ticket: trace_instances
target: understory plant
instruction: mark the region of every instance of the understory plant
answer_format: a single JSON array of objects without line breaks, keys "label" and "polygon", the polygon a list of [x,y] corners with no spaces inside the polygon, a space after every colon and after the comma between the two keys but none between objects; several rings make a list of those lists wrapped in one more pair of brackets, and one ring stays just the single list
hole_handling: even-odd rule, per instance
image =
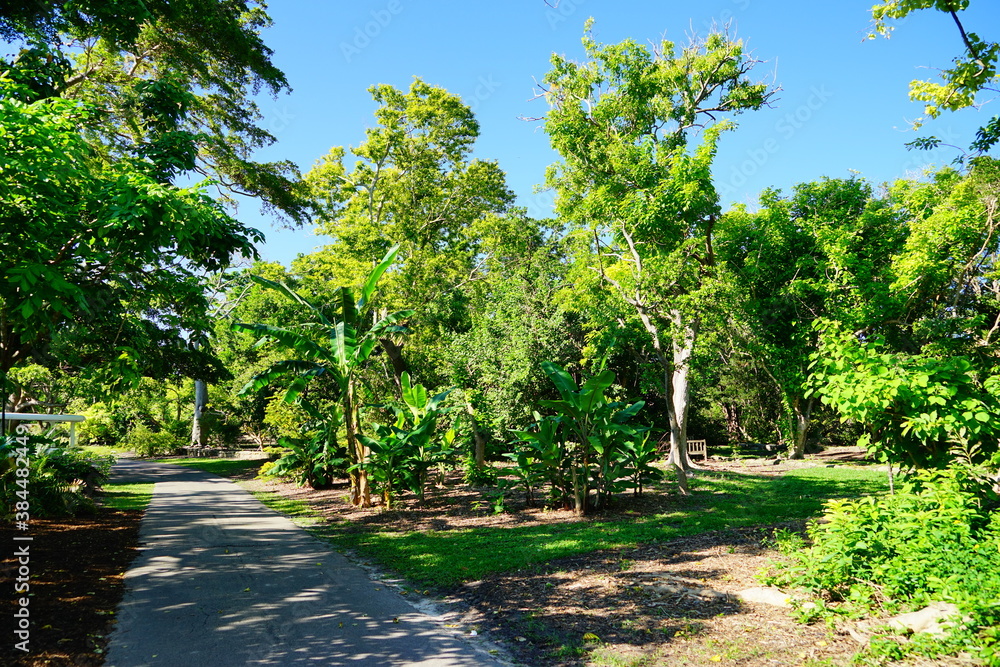
[{"label": "understory plant", "polygon": [[438,419],[449,410],[441,406],[450,392],[446,391],[429,398],[425,386],[411,384],[409,373],[403,372],[401,378],[402,407],[394,405],[378,406],[395,414],[396,420],[391,424],[372,424],[373,431],[371,435],[358,434],[358,438],[368,450],[367,458],[358,465],[363,467],[382,496],[385,508],[391,508],[394,498],[401,486],[423,499],[429,469],[453,455],[454,431],[450,431],[440,438],[435,438]]},{"label": "understory plant", "polygon": [[813,522],[808,529],[810,547],[788,553],[786,562],[767,581],[783,587],[803,589],[822,602],[819,615],[877,616],[919,609],[937,601],[955,603],[962,614],[953,620],[948,636],[942,639],[921,637],[919,641],[902,643],[890,638],[876,638],[865,652],[869,661],[902,659],[906,654],[935,655],[966,651],[977,655],[988,664],[1000,664],[1000,569],[1000,522],[992,476],[985,468],[957,461],[944,469],[916,471],[909,475],[894,495],[830,501],[821,521]]},{"label": "understory plant", "polygon": [[648,449],[645,436],[649,428],[629,423],[644,406],[642,400],[632,404],[606,401],[605,393],[615,380],[615,373],[606,369],[578,386],[569,373],[555,363],[543,361],[542,368],[561,394],[558,400],[541,401],[542,406],[555,410],[557,414],[545,416],[535,413],[536,423],[532,430],[515,432],[520,444],[510,457],[518,464],[517,478],[523,483],[530,502],[536,487],[542,479],[550,484],[554,502],[572,507],[577,515],[584,515],[589,509],[600,510],[605,508],[614,494],[629,488],[639,488],[639,480],[651,480],[655,470],[648,466],[648,452],[635,455]]},{"label": "understory plant", "polygon": [[332,416],[306,424],[306,432],[302,437],[282,436],[279,440],[279,445],[286,449],[285,453],[267,468],[266,475],[274,477],[288,477],[294,479],[298,484],[317,489],[329,488],[335,480],[346,475],[348,460],[346,449],[338,443],[337,434],[339,423],[339,416],[334,406]]},{"label": "understory plant", "polygon": [[0,444],[0,510],[5,518],[16,518],[18,512],[26,512],[33,517],[63,516],[91,512],[96,508],[91,495],[107,480],[114,457],[88,454],[83,451],[59,446],[56,441],[44,435],[27,435],[20,432],[15,435],[7,435]]}]

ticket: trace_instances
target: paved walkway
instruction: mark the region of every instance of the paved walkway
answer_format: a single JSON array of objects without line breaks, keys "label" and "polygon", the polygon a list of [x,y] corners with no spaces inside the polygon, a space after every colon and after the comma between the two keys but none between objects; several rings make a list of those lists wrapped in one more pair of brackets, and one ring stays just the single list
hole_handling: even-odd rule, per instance
[{"label": "paved walkway", "polygon": [[500,666],[487,652],[487,646],[450,632],[433,618],[419,612],[395,591],[369,579],[365,572],[285,518],[267,508],[233,482],[203,472],[172,465],[129,460],[118,463],[112,472],[116,482],[155,481],[154,496],[140,527],[141,551],[125,576],[126,592],[118,611],[118,623],[109,643],[106,667],[178,666],[231,667],[246,665],[416,665],[428,667]]}]

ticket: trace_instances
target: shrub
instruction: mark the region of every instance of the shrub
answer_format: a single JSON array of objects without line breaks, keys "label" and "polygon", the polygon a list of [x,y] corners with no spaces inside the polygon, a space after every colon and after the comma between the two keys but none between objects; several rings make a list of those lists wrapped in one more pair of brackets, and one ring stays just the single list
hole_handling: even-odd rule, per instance
[{"label": "shrub", "polygon": [[138,424],[129,431],[121,443],[136,453],[139,457],[149,457],[175,454],[184,446],[183,442],[175,435],[167,431],[153,431],[144,424]]},{"label": "shrub", "polygon": [[789,560],[768,581],[779,585],[804,589],[829,602],[830,613],[867,614],[917,609],[937,600],[954,602],[969,621],[955,624],[949,639],[915,642],[888,650],[886,642],[874,642],[869,652],[897,660],[901,651],[930,655],[939,652],[971,651],[990,664],[1000,664],[995,628],[1000,619],[1000,514],[989,509],[995,499],[983,476],[968,466],[957,463],[946,469],[915,472],[894,496],[829,501],[823,522],[812,523],[808,531],[811,547],[789,555]]},{"label": "shrub", "polygon": [[[19,507],[28,508],[32,517],[73,515],[94,510],[95,506],[90,495],[107,480],[113,458],[88,455],[79,450],[63,448],[46,436],[25,435],[18,437],[9,435],[0,445],[0,506],[6,518],[14,517]],[[27,459],[28,466],[18,465],[18,459]],[[19,469],[28,471],[26,476],[18,474]]]}]

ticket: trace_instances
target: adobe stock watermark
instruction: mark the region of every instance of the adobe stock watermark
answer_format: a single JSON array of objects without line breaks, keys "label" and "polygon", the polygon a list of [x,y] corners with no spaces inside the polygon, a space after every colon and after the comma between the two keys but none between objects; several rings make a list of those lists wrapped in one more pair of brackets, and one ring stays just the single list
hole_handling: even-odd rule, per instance
[{"label": "adobe stock watermark", "polygon": [[266,129],[272,136],[277,137],[292,125],[296,117],[294,113],[286,106],[278,107],[272,107],[267,117],[268,121]]},{"label": "adobe stock watermark", "polygon": [[471,111],[476,112],[485,101],[492,97],[496,90],[500,88],[502,84],[494,79],[493,74],[478,77],[477,84],[471,94],[463,98]]},{"label": "adobe stock watermark", "polygon": [[390,0],[383,8],[370,11],[371,20],[355,28],[351,41],[341,41],[339,47],[347,63],[351,62],[354,58],[362,53],[390,24],[403,10],[402,0]]},{"label": "adobe stock watermark", "polygon": [[774,134],[768,137],[756,148],[747,150],[744,159],[730,170],[729,174],[717,187],[720,196],[732,196],[753,176],[758,173],[781,148],[784,142],[790,140],[805,126],[809,123],[835,94],[824,84],[810,88],[810,93],[805,102],[783,116],[774,124]]},{"label": "adobe stock watermark", "polygon": [[15,610],[13,614],[15,642],[13,648],[26,654],[29,650],[32,621],[30,606],[31,572],[30,543],[34,538],[26,532],[30,530],[31,518],[30,486],[29,481],[31,466],[28,438],[30,426],[26,424],[18,424],[15,428],[13,457],[14,469],[13,480],[16,499],[13,504],[15,525],[20,534],[13,535],[13,555],[16,562],[16,568],[13,591],[15,595],[14,602]]},{"label": "adobe stock watermark", "polygon": [[567,21],[576,14],[580,6],[585,4],[586,0],[547,0],[545,3],[547,6],[545,17],[550,29],[554,30]]},{"label": "adobe stock watermark", "polygon": [[934,132],[935,137],[941,141],[940,145],[932,149],[921,149],[913,148],[908,151],[908,157],[900,164],[900,178],[917,179],[924,177],[928,171],[939,169],[952,162],[959,154],[965,152],[959,147],[965,138],[951,127]]}]

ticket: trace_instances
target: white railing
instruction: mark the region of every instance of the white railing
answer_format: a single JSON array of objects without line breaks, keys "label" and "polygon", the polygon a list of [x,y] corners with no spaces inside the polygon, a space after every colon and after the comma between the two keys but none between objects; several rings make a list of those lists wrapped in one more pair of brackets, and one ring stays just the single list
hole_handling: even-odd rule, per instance
[{"label": "white railing", "polygon": [[64,415],[21,413],[13,413],[3,412],[2,416],[4,420],[19,421],[58,422],[70,422],[70,447],[77,445],[75,425],[76,423],[85,421],[86,417],[82,415]]}]

